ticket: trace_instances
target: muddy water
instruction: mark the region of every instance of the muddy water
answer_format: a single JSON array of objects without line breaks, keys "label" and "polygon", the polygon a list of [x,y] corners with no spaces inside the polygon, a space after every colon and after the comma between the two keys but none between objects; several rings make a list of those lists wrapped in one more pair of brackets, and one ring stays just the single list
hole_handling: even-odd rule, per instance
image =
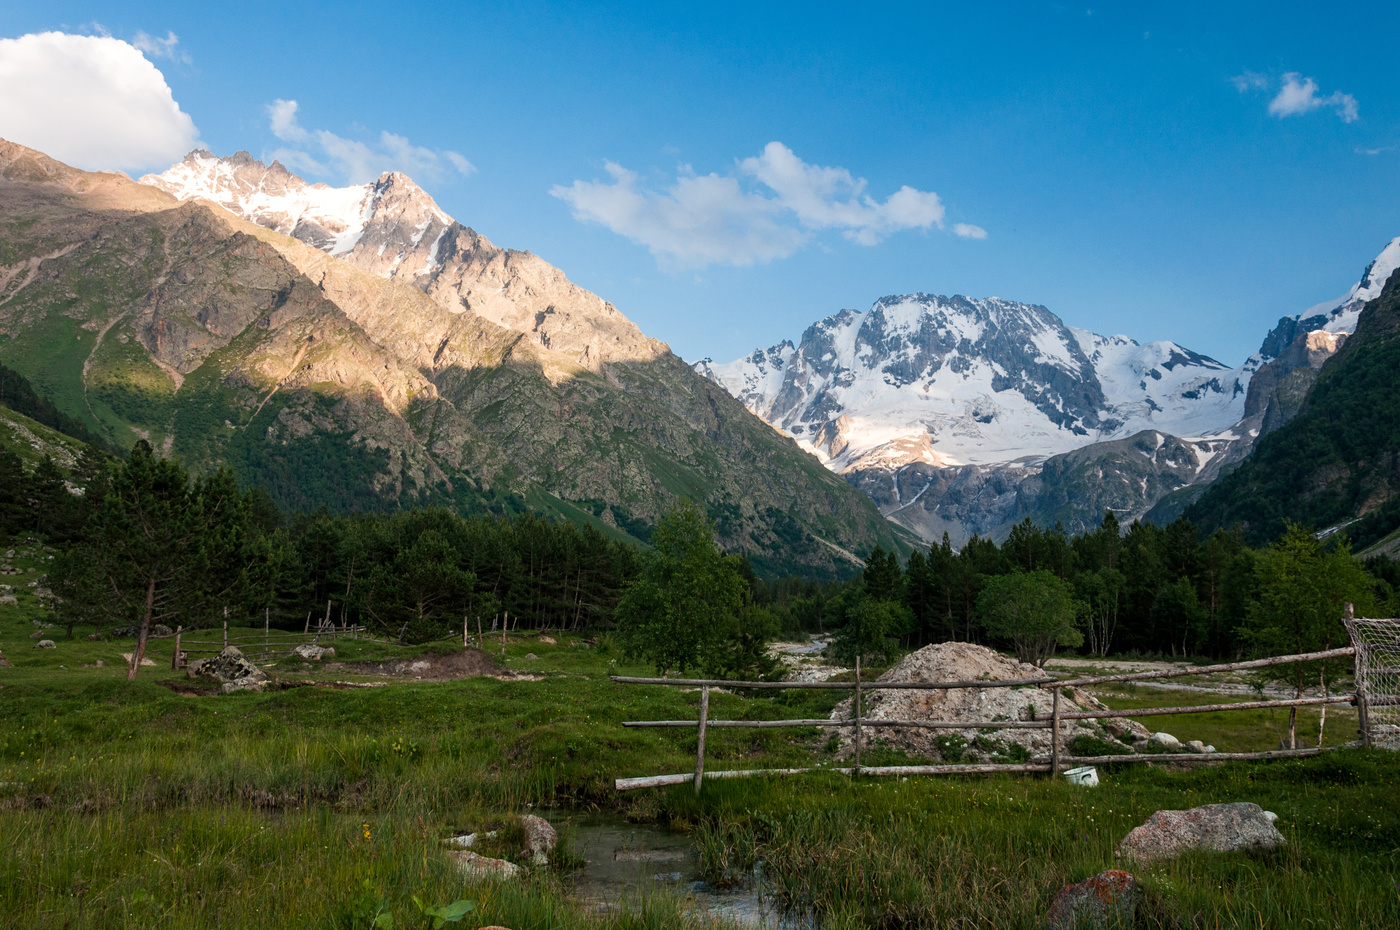
[{"label": "muddy water", "polygon": [[551,818],[558,829],[567,831],[576,852],[588,862],[572,874],[573,894],[579,901],[608,909],[656,895],[678,895],[688,900],[696,911],[740,927],[773,930],[811,930],[812,924],[785,917],[762,879],[761,869],[739,887],[720,889],[701,879],[697,849],[688,837],[672,834],[658,826],[629,823],[617,815],[594,815]]}]

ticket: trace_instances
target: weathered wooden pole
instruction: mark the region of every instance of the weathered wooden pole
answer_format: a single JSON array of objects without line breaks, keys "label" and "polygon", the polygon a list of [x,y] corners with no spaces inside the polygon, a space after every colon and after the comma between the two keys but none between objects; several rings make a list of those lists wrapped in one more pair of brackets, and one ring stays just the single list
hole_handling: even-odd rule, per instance
[{"label": "weathered wooden pole", "polygon": [[270,656],[270,636],[269,632],[270,612],[270,608],[265,607],[264,638],[264,661]]},{"label": "weathered wooden pole", "polygon": [[223,613],[223,648],[228,648],[228,608],[224,606]]},{"label": "weathered wooden pole", "polygon": [[700,792],[703,778],[706,734],[707,730],[710,690],[710,686],[702,686],[700,706],[696,765],[694,777],[694,788],[697,796]]},{"label": "weathered wooden pole", "polygon": [[177,627],[172,658],[172,670],[178,670],[180,666],[181,640],[183,625]]},{"label": "weathered wooden pole", "polygon": [[1051,759],[1051,770],[1052,778],[1060,773],[1060,726],[1061,722],[1060,693],[1059,686],[1052,688]]},{"label": "weathered wooden pole", "polygon": [[469,620],[468,615],[464,615],[463,626],[463,632],[462,636],[463,640],[463,647],[466,648],[469,643],[469,639],[468,624]]},{"label": "weathered wooden pole", "polygon": [[509,625],[509,616],[508,611],[504,611],[504,620],[501,624],[501,655],[505,656],[506,638],[506,632]]},{"label": "weathered wooden pole", "polygon": [[1354,625],[1351,621],[1355,620],[1353,603],[1346,602],[1344,612],[1344,621],[1354,648],[1355,700],[1358,712],[1358,721],[1363,748],[1371,749],[1371,729],[1369,719],[1369,707],[1368,690],[1364,665],[1366,660],[1359,637],[1355,634]]},{"label": "weathered wooden pole", "polygon": [[862,701],[860,659],[858,656],[855,663],[855,684],[853,704],[855,726],[854,743],[854,765],[852,773],[853,778],[859,776],[861,764],[862,736]]}]

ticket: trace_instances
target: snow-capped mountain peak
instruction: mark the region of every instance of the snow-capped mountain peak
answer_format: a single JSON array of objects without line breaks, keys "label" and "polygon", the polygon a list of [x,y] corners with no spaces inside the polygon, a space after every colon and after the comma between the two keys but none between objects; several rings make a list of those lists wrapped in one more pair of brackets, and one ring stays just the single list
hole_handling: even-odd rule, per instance
[{"label": "snow-capped mountain peak", "polygon": [[787,341],[725,365],[702,359],[695,368],[725,386],[754,412],[785,431],[837,470],[916,460],[932,464],[986,464],[1028,461],[1152,428],[1175,435],[1210,436],[1238,421],[1249,375],[1170,342],[1138,343],[1124,336],[1103,336],[1071,328],[1045,307],[996,298],[943,297],[920,293],[882,298],[864,313],[846,309],[809,327],[797,345]]}]

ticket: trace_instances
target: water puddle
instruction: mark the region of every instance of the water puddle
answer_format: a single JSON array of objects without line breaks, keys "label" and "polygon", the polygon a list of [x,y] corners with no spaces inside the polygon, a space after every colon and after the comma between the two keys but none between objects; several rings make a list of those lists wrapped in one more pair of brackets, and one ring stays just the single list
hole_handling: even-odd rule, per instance
[{"label": "water puddle", "polygon": [[741,886],[721,889],[701,879],[698,853],[691,839],[652,825],[630,823],[614,814],[551,817],[557,828],[570,826],[574,848],[588,862],[572,874],[573,894],[579,901],[602,908],[618,907],[624,900],[638,901],[655,894],[680,895],[691,901],[695,911],[740,927],[767,930],[811,930],[811,923],[786,917],[759,872]]}]

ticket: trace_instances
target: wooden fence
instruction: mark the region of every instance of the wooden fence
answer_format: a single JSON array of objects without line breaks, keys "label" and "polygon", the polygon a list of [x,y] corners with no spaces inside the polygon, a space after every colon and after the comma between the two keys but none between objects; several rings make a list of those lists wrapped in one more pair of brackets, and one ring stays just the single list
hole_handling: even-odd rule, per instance
[{"label": "wooden fence", "polygon": [[[723,771],[707,773],[710,779],[830,771],[851,775],[946,775],[996,773],[1058,773],[1067,765],[1143,762],[1199,763],[1290,758],[1315,755],[1325,750],[1314,748],[1238,753],[1162,753],[1095,756],[1073,756],[1062,753],[1062,724],[1078,720],[1348,704],[1358,706],[1364,745],[1370,746],[1370,733],[1365,724],[1369,704],[1377,703],[1363,691],[1342,695],[1142,709],[1062,712],[1060,689],[1108,683],[1146,681],[1248,670],[1294,663],[1351,657],[1356,653],[1353,645],[1336,649],[1200,667],[1096,676],[1062,680],[1050,676],[1000,681],[888,682],[862,680],[859,660],[853,682],[747,682],[706,679],[645,678],[612,676],[616,683],[700,688],[699,720],[627,721],[624,727],[698,728],[695,771],[688,773],[615,779],[618,791],[692,783],[698,794],[705,776],[705,743],[707,730],[717,728],[762,729],[792,727],[853,728],[853,765],[842,768],[809,768]],[[865,729],[906,728],[959,730],[984,729],[1051,729],[1050,759],[1046,762],[884,766],[861,766]],[[1018,688],[1024,687],[1050,688],[1053,706],[1048,720],[1010,721],[944,721],[867,718],[862,713],[862,695],[873,690],[932,690]],[[713,688],[764,690],[853,690],[852,715],[841,719],[709,720],[709,691]],[[1385,704],[1400,702],[1397,698],[1387,698]]]},{"label": "wooden fence", "polygon": [[266,619],[262,636],[247,640],[245,631],[243,640],[230,640],[228,622],[224,620],[221,639],[186,639],[187,634],[205,634],[218,631],[214,629],[185,630],[180,626],[173,635],[172,669],[182,668],[190,657],[215,656],[230,645],[249,656],[258,656],[260,661],[268,661],[272,656],[290,654],[298,646],[308,644],[320,644],[324,641],[333,641],[339,638],[372,639],[362,626],[337,627],[333,625],[321,625],[301,633],[270,629]]}]

